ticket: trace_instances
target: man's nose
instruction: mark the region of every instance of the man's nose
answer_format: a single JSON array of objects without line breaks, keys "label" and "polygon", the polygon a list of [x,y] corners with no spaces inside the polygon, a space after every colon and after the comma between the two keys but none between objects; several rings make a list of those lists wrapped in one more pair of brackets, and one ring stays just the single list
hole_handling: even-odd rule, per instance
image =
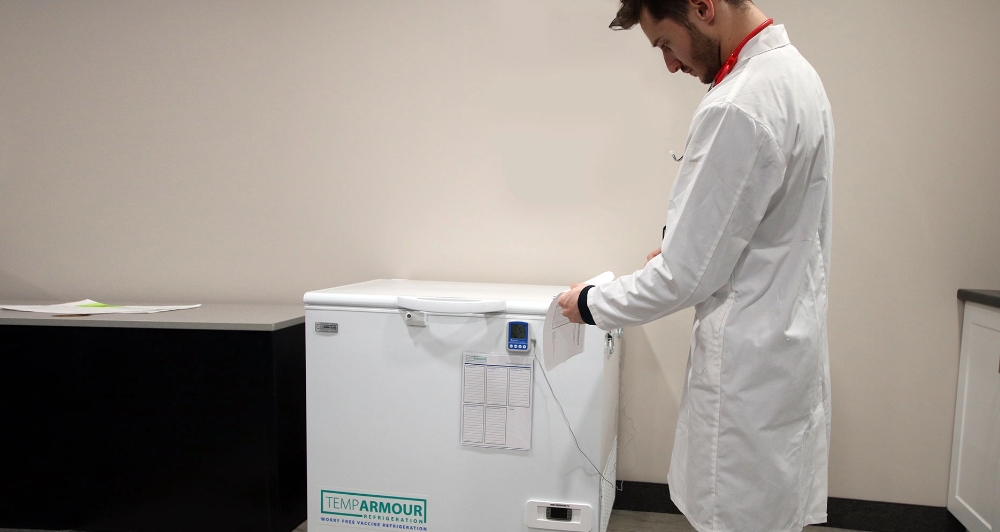
[{"label": "man's nose", "polygon": [[672,53],[664,49],[662,50],[664,62],[670,73],[675,73],[681,68],[682,64]]}]

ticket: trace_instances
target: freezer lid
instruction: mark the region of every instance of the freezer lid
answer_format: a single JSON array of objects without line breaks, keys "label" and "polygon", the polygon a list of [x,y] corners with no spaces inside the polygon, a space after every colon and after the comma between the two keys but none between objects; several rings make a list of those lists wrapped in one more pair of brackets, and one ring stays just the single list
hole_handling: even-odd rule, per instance
[{"label": "freezer lid", "polygon": [[568,289],[564,286],[495,284],[425,281],[397,279],[381,279],[305,293],[304,302],[307,306],[357,307],[420,310],[431,312],[456,313],[478,313],[503,312],[515,314],[530,314],[544,316],[554,296]]}]

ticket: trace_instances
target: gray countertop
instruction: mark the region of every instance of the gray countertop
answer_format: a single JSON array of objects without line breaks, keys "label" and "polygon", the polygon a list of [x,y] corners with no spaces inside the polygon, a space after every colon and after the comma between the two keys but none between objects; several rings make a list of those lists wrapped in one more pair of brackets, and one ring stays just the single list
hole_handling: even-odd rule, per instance
[{"label": "gray countertop", "polygon": [[[47,314],[0,310],[0,325],[145,328],[266,331],[274,331],[304,322],[304,305],[230,304],[204,304],[198,308],[146,314],[110,314],[83,316],[55,317]],[[15,301],[3,300],[0,305],[46,305],[64,303],[64,301]],[[151,305],[156,303],[112,303],[119,304]]]}]

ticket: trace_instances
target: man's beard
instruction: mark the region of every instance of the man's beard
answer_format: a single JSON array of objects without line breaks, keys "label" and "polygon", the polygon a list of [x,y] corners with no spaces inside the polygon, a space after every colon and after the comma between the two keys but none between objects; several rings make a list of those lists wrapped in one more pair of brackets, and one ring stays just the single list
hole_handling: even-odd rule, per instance
[{"label": "man's beard", "polygon": [[721,52],[721,46],[719,41],[714,41],[697,28],[692,26],[688,30],[690,35],[692,51],[692,67],[697,67],[703,71],[700,77],[701,81],[706,84],[711,84],[722,67]]}]

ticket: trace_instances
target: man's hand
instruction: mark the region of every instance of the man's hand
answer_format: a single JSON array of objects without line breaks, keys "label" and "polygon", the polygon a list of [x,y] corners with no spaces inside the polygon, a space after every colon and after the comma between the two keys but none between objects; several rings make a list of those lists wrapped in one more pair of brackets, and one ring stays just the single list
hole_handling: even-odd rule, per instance
[{"label": "man's hand", "polygon": [[580,293],[587,285],[583,283],[577,283],[572,285],[570,290],[561,294],[558,299],[558,303],[562,310],[562,315],[566,317],[573,323],[585,324],[579,312],[578,302]]},{"label": "man's hand", "polygon": [[661,254],[662,250],[661,248],[657,248],[648,254],[646,258],[646,265],[650,261],[655,257]]}]

